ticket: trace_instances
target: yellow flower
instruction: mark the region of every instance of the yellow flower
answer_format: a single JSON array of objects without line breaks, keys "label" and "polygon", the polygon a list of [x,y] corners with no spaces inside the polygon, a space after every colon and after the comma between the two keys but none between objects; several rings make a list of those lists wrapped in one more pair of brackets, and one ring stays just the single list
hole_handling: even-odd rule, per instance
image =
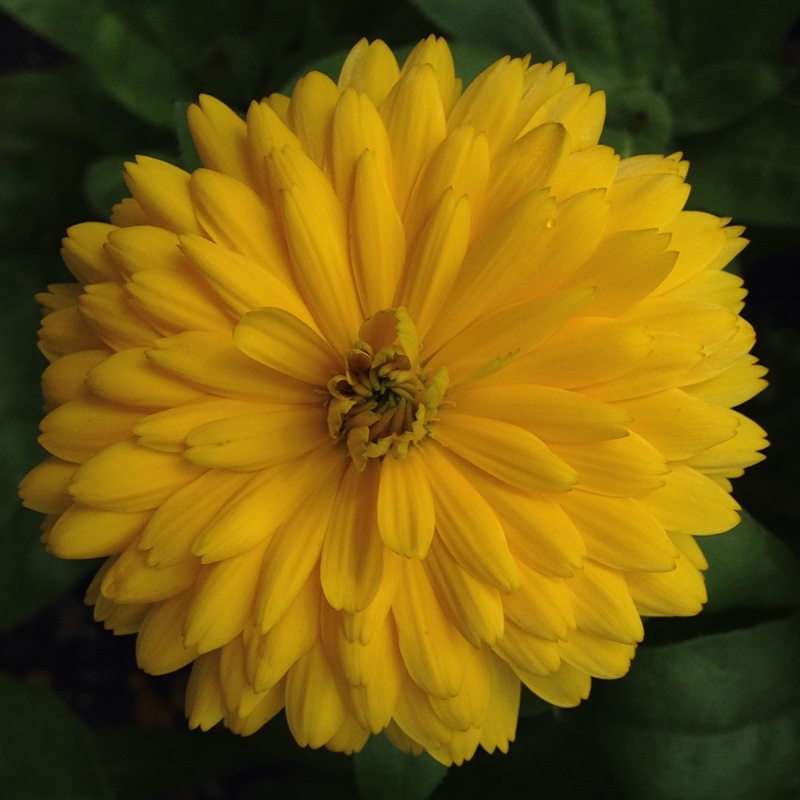
[{"label": "yellow flower", "polygon": [[478,748],[506,750],[515,733],[521,682],[550,703],[572,707],[588,696],[591,678],[624,675],[643,633],[641,615],[692,615],[704,603],[703,556],[693,537],[725,531],[738,522],[729,480],[760,459],[764,431],[732,408],[763,388],[762,370],[750,355],[754,331],[741,317],[742,281],[722,269],[744,245],[740,229],[710,214],[682,210],[689,192],[680,155],[621,158],[599,143],[605,100],[558,66],[505,58],[488,68],[462,93],[446,43],[432,37],[415,48],[401,69],[384,43],[359,42],[344,64],[338,84],[315,71],[300,79],[291,97],[275,95],[251,106],[245,120],[209,96],[188,112],[192,133],[205,167],[190,173],[148,157],[126,167],[131,196],[115,207],[111,224],[87,223],[71,228],[62,254],[77,283],[53,286],[42,298],[41,348],[51,362],[42,379],[48,407],[40,441],[53,457],[34,469],[20,487],[27,506],[45,513],[48,550],[63,558],[109,557],[88,592],[96,617],[116,633],[137,633],[137,661],[149,673],[165,673],[193,662],[186,704],[191,725],[206,729],[221,721],[238,733],[252,733],[282,709],[299,744],[351,752],[384,729],[398,746],[459,764]]}]

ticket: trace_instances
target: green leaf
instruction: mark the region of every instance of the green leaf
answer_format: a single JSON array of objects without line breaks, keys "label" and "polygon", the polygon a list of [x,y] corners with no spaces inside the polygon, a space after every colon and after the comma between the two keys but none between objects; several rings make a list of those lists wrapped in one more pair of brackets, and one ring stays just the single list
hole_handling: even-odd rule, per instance
[{"label": "green leaf", "polygon": [[661,4],[653,0],[558,0],[557,5],[560,26],[568,65],[577,72],[579,79],[594,83],[599,87],[611,87],[616,83],[627,81],[645,85],[661,77],[666,69],[665,63],[670,52],[670,42]]},{"label": "green leaf", "polygon": [[746,116],[760,106],[779,96],[787,79],[784,71],[765,62],[736,60],[716,63],[699,68],[667,87],[667,93],[676,121],[676,131],[679,135],[710,132],[724,127]]},{"label": "green leaf", "polygon": [[95,213],[102,219],[108,219],[113,205],[130,194],[125,183],[123,176],[124,162],[132,160],[133,156],[108,156],[95,160],[89,167],[84,178],[84,190],[86,198]]},{"label": "green leaf", "polygon": [[796,767],[800,750],[800,684],[797,680],[797,665],[800,660],[800,617],[794,615],[744,629],[697,638],[671,645],[641,648],[626,679],[597,687],[593,708],[600,745],[626,796],[650,800],[702,800],[712,797],[741,800],[787,796],[796,787]]},{"label": "green leaf", "polygon": [[742,608],[770,608],[793,607],[800,604],[800,564],[784,544],[773,536],[746,512],[742,512],[742,521],[735,529],[719,536],[697,537],[698,541],[709,563],[706,579],[709,600],[702,614]]},{"label": "green leaf", "polygon": [[362,800],[425,800],[431,795],[447,773],[447,768],[426,754],[419,756],[402,752],[384,736],[372,736],[361,752],[353,756],[354,767],[359,794]]},{"label": "green leaf", "polygon": [[136,32],[123,16],[109,9],[103,0],[0,0],[1,9],[93,70],[97,78],[116,99],[135,113],[154,124],[168,126],[172,121],[173,101],[192,96],[191,87],[172,61],[169,52],[159,49],[152,41]]},{"label": "green leaf", "polygon": [[693,66],[727,60],[733,56],[743,59],[775,59],[800,11],[797,0],[761,0],[756,4],[749,2],[731,2],[727,0],[671,0],[663,5],[670,18],[670,25],[675,35],[675,53],[687,66]]},{"label": "green leaf", "polygon": [[3,723],[0,727],[0,782],[4,795],[15,800],[39,800],[43,798],[57,798],[61,800],[110,800],[113,796],[100,769],[91,732],[52,691],[25,684],[0,673],[0,705],[3,709]]},{"label": "green leaf", "polygon": [[477,44],[515,56],[532,54],[535,61],[563,60],[562,50],[534,7],[523,0],[505,0],[501,2],[487,2],[483,0],[411,0],[412,4],[429,20],[448,34],[462,41]]},{"label": "green leaf", "polygon": [[736,124],[714,133],[683,138],[681,145],[691,164],[689,179],[693,186],[692,207],[725,216],[733,216],[738,223],[774,226],[800,226],[800,163],[797,158],[797,143],[800,139],[800,101],[787,97],[782,97],[764,106]]},{"label": "green leaf", "polygon": [[654,90],[633,84],[618,85],[608,96],[607,126],[601,136],[602,143],[610,145],[624,157],[646,153],[670,151],[671,147],[673,124],[673,120],[670,108],[664,97]]}]

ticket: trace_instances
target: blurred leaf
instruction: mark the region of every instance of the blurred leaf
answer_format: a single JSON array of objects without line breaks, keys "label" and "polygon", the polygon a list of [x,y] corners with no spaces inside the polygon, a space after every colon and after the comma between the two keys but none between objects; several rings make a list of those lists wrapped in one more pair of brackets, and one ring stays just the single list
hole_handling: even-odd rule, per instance
[{"label": "blurred leaf", "polygon": [[123,177],[124,163],[133,159],[132,154],[123,156],[106,156],[96,160],[89,167],[84,178],[84,190],[87,200],[98,217],[105,220],[109,218],[112,206],[130,194]]},{"label": "blurred leaf", "polygon": [[709,562],[706,581],[709,598],[703,614],[742,608],[771,608],[792,607],[800,604],[800,564],[782,542],[774,537],[746,512],[742,512],[742,521],[735,529],[719,536],[698,537],[697,540]]},{"label": "blurred leaf", "polygon": [[172,119],[173,102],[178,99],[188,99],[192,93],[190,86],[173,62],[168,51],[161,50],[152,41],[136,32],[124,17],[109,9],[103,0],[0,0],[0,9],[94,70],[97,78],[118,101],[151,123],[164,126],[169,125]]},{"label": "blurred leaf", "polygon": [[448,772],[447,768],[426,754],[418,756],[400,751],[387,737],[381,735],[370,737],[363,749],[353,756],[353,761],[359,794],[361,800],[427,800]]},{"label": "blurred leaf", "polygon": [[654,0],[558,0],[557,7],[568,66],[577,72],[579,79],[597,84],[596,88],[609,87],[622,81],[637,82],[642,86],[661,78],[666,68],[665,63],[671,51],[669,33],[663,14],[662,5]]},{"label": "blurred leaf", "polygon": [[702,67],[684,77],[666,91],[675,116],[677,135],[709,132],[726,126],[746,116],[754,110],[777,97],[781,92],[786,81],[784,71],[764,62],[739,60],[720,62]]},{"label": "blurred leaf", "polygon": [[724,61],[731,58],[777,60],[791,28],[800,14],[800,3],[796,0],[761,0],[757,3],[725,0],[671,0],[663,6],[668,13],[675,38],[675,54],[689,67]]},{"label": "blurred leaf", "polygon": [[730,800],[787,797],[797,786],[796,768],[800,754],[800,684],[797,680],[797,665],[800,660],[800,617],[796,615],[748,628],[698,638],[666,646],[641,648],[626,679],[598,686],[593,708],[600,744],[626,796],[644,800],[704,800],[710,797],[724,797]]},{"label": "blurred leaf", "polygon": [[524,0],[505,0],[501,2],[487,2],[483,0],[411,0],[411,4],[447,34],[462,41],[500,50],[505,55],[521,56],[531,53],[536,62],[550,60],[560,61],[564,58],[561,48],[534,8]]},{"label": "blurred leaf", "polygon": [[601,136],[602,143],[610,145],[624,157],[647,153],[662,153],[671,149],[673,118],[668,104],[662,95],[652,89],[631,84],[618,86],[608,97],[607,125]]},{"label": "blurred leaf", "polygon": [[75,717],[57,696],[49,690],[28,685],[0,673],[0,705],[3,709],[3,723],[0,727],[0,782],[5,796],[14,800],[41,800],[48,797],[63,800],[104,800],[113,796],[98,763],[94,740],[89,729]]},{"label": "blurred leaf", "polygon": [[496,61],[503,57],[506,53],[500,50],[473,44],[456,42],[449,45],[453,56],[456,75],[462,79],[464,87],[468,86],[478,75]]},{"label": "blurred leaf", "polygon": [[800,100],[784,97],[767,104],[734,125],[714,133],[683,138],[681,144],[691,163],[689,179],[693,186],[692,207],[735,218],[738,223],[778,226],[800,226],[800,162],[797,158],[797,143],[800,139]]}]

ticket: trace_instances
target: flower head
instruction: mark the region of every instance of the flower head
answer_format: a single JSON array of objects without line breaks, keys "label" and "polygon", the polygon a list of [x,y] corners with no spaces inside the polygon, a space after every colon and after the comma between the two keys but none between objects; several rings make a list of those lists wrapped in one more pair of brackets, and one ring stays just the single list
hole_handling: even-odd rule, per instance
[{"label": "flower head", "polygon": [[459,764],[481,747],[505,750],[514,736],[521,682],[550,703],[572,707],[588,696],[591,678],[623,676],[643,635],[641,615],[694,615],[704,602],[704,559],[694,537],[729,530],[738,520],[729,480],[760,459],[764,431],[732,408],[763,388],[762,370],[750,355],[754,332],[741,317],[742,281],[722,269],[743,246],[741,230],[710,214],[683,210],[689,192],[680,155],[621,158],[599,142],[605,101],[559,66],[502,58],[462,92],[445,42],[431,38],[417,45],[401,69],[384,43],[360,41],[346,60],[338,84],[316,71],[299,80],[291,97],[275,95],[251,106],[245,120],[210,96],[189,109],[190,128],[205,167],[190,173],[149,157],[126,166],[131,196],[115,207],[111,224],[87,223],[70,228],[62,254],[77,283],[49,287],[40,346],[51,362],[42,379],[48,407],[40,441],[53,456],[27,475],[21,490],[28,506],[48,514],[44,533],[49,550],[63,558],[109,557],[87,593],[98,620],[117,633],[136,633],[140,667],[161,674],[193,662],[186,706],[192,725],[206,729],[221,721],[238,733],[252,733],[282,709],[299,744],[352,752],[383,729],[399,746]]}]

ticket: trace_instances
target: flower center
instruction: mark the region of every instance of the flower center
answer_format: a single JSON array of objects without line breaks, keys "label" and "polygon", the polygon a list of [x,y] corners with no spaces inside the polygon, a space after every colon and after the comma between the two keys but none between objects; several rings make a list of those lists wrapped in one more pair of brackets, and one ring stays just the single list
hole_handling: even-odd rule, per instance
[{"label": "flower center", "polygon": [[419,361],[419,343],[416,329],[405,308],[378,311],[364,322],[359,331],[359,339],[346,354],[344,372],[333,377],[329,382],[328,426],[332,439],[345,439],[349,454],[359,470],[365,469],[368,459],[382,457],[391,451],[395,458],[404,458],[411,444],[421,441],[427,434],[430,423],[436,419],[436,411],[447,387],[448,377],[446,368],[441,368],[431,375],[424,373]]}]

